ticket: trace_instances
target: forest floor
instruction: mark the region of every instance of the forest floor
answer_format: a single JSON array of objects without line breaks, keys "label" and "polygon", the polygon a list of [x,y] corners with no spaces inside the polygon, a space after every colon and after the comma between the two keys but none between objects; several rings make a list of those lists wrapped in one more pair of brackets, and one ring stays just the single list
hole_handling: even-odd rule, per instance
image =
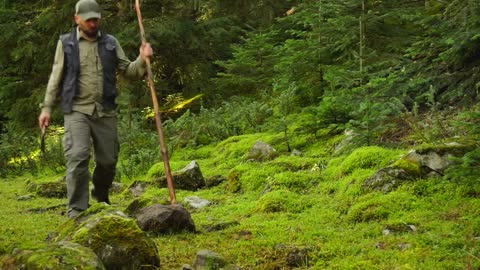
[{"label": "forest floor", "polygon": [[[197,251],[207,249],[222,255],[227,261],[244,269],[480,269],[480,201],[477,194],[470,193],[469,188],[439,178],[419,179],[408,182],[388,193],[362,191],[361,186],[364,181],[391,160],[381,160],[368,167],[357,165],[345,171],[340,163],[354,154],[334,158],[330,156],[332,139],[305,149],[302,156],[284,155],[268,162],[246,162],[241,159],[255,140],[274,141],[276,137],[257,134],[231,138],[217,145],[175,153],[171,160],[172,169],[177,171],[194,159],[198,162],[205,177],[223,175],[229,179],[215,187],[193,191],[177,190],[177,199],[181,204],[188,196],[197,196],[210,202],[209,206],[199,209],[189,208],[198,232],[159,236],[154,238],[159,247],[162,269],[180,269],[185,264],[192,264]],[[31,195],[26,189],[27,181],[42,182],[58,180],[62,175],[43,175],[14,177],[0,180],[0,254],[17,249],[33,249],[41,244],[66,221],[64,199],[44,198]],[[124,192],[111,196],[112,207],[122,210],[132,201]],[[145,195],[153,198],[168,199],[168,190],[156,188],[147,191]],[[384,158],[387,151],[393,160],[407,150],[377,148],[380,157]],[[134,179],[121,179],[123,186],[128,186]],[[238,183],[233,183],[232,175],[237,175]],[[135,179],[145,179],[146,175]],[[236,184],[241,188],[231,188]]]}]

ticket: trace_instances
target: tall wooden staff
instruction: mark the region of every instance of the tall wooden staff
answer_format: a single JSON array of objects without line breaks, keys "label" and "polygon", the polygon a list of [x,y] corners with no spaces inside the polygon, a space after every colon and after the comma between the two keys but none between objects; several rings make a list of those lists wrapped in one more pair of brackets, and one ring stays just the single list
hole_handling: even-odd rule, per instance
[{"label": "tall wooden staff", "polygon": [[[168,155],[163,132],[158,102],[154,86],[153,76],[152,73],[150,59],[146,57],[145,61],[146,61],[148,81],[152,98],[155,116],[156,127],[158,134],[165,170],[167,181],[167,185],[169,190],[170,196],[170,200],[171,204],[176,204],[176,199],[174,185],[169,162]],[[141,36],[142,46],[147,43],[144,30],[142,17],[140,7],[139,0],[135,0],[135,5]]]}]

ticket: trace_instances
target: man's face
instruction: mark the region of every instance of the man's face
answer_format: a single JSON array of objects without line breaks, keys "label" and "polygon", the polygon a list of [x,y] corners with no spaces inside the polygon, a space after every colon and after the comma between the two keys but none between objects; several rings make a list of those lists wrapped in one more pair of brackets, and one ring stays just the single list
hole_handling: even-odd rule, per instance
[{"label": "man's face", "polygon": [[100,19],[98,18],[93,18],[86,20],[81,19],[79,16],[75,16],[75,20],[80,30],[81,31],[86,34],[89,38],[96,38],[97,36],[100,24]]}]

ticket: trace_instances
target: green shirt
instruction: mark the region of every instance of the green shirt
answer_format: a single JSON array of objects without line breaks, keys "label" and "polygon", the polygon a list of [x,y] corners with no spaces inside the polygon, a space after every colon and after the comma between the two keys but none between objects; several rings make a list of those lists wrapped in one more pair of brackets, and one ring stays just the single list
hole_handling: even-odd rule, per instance
[{"label": "green shirt", "polygon": [[[97,41],[91,41],[85,38],[82,32],[77,29],[77,36],[79,43],[80,71],[78,79],[78,87],[79,93],[74,97],[73,104],[73,111],[80,112],[89,115],[96,113],[100,116],[110,116],[115,115],[115,111],[105,111],[101,105],[103,93],[103,70],[98,51],[98,45]],[[57,46],[52,71],[50,75],[44,100],[42,107],[42,111],[51,112],[56,102],[61,86],[63,76],[64,62],[64,53],[62,43],[59,39]],[[115,38],[116,46],[116,53],[118,60],[118,69],[121,75],[130,79],[140,79],[146,74],[145,61],[139,56],[135,61],[131,62],[126,56],[118,41]]]}]

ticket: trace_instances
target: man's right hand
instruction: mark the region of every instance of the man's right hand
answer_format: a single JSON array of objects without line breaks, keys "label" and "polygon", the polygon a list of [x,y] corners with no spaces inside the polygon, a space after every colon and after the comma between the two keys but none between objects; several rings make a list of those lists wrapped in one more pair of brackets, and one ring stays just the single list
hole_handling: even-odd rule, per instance
[{"label": "man's right hand", "polygon": [[40,129],[44,129],[43,128],[48,126],[49,125],[50,117],[51,117],[49,112],[45,112],[45,111],[41,113],[38,119],[39,123],[39,124]]}]

